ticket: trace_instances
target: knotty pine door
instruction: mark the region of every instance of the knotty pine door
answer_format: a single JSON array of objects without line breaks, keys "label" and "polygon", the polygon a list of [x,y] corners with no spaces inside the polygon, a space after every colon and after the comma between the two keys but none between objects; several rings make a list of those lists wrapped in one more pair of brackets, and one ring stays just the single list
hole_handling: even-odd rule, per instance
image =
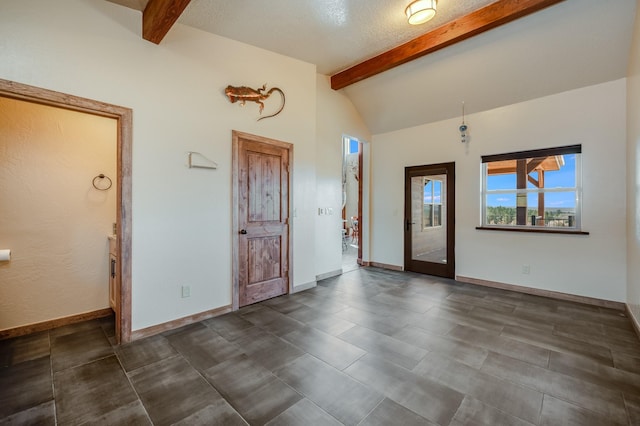
[{"label": "knotty pine door", "polygon": [[236,253],[234,253],[234,308],[251,304],[284,294],[289,293],[289,162],[293,146],[287,143],[234,131],[234,201],[235,207],[234,224]]}]

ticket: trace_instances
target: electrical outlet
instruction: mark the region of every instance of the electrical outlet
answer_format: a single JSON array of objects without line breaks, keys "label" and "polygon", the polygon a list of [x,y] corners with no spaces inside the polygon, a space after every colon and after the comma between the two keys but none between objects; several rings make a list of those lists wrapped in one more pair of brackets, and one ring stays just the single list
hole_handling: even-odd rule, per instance
[{"label": "electrical outlet", "polygon": [[186,298],[190,297],[190,286],[184,285],[183,285],[181,289],[182,298]]},{"label": "electrical outlet", "polygon": [[522,274],[530,274],[530,265],[522,265]]}]

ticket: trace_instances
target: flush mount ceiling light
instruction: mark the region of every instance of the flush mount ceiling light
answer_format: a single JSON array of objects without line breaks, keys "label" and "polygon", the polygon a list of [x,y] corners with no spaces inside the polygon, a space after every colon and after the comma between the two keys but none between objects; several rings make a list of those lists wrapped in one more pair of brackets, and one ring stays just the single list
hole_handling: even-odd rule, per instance
[{"label": "flush mount ceiling light", "polygon": [[409,24],[413,25],[417,25],[422,24],[428,21],[434,17],[436,13],[437,0],[415,0],[407,6],[405,10],[408,20]]}]

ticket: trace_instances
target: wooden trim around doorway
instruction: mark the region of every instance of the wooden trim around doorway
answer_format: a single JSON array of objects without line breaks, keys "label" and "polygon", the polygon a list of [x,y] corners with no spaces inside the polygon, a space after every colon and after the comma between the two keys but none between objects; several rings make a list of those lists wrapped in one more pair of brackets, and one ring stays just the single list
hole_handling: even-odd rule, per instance
[{"label": "wooden trim around doorway", "polygon": [[362,141],[358,141],[358,209],[357,207],[358,215],[358,244],[357,263],[362,266],[363,248],[363,231],[364,227],[363,212],[363,171],[364,157],[363,150],[364,146]]},{"label": "wooden trim around doorway", "polygon": [[118,271],[117,281],[120,287],[120,296],[118,309],[116,309],[116,343],[125,343],[131,341],[131,247],[132,225],[132,110],[128,108],[19,83],[0,79],[0,96],[101,116],[116,119],[118,123],[117,134],[117,241]]}]

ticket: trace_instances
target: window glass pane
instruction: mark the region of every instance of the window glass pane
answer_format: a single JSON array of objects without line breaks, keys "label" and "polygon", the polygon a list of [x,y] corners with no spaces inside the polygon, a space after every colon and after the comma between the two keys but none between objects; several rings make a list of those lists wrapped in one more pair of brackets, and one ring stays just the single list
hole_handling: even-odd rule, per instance
[{"label": "window glass pane", "polygon": [[434,205],[434,207],[433,226],[441,226],[442,224],[441,218],[442,206],[440,205]]},{"label": "window glass pane", "polygon": [[423,223],[424,223],[423,227],[432,227],[433,225],[432,216],[433,210],[433,206],[430,204],[426,204],[424,205],[423,216]]},{"label": "window glass pane", "polygon": [[576,205],[576,191],[566,191],[561,192],[547,192],[545,195],[545,208],[551,208],[552,210],[559,209],[565,210],[566,209],[570,210],[575,213]]},{"label": "window glass pane", "polygon": [[442,182],[438,180],[434,180],[436,181],[433,181],[434,187],[434,195],[433,202],[439,204],[443,203],[442,202],[441,198],[442,186]]},{"label": "window glass pane", "polygon": [[527,195],[527,208],[530,209],[537,209],[538,205],[538,193],[536,192],[529,192]]},{"label": "window glass pane", "polygon": [[[484,187],[486,191],[483,195],[485,214],[485,225],[541,227],[577,227],[581,222],[579,218],[580,210],[578,195],[582,189],[577,187],[580,173],[580,153],[540,156],[540,152],[534,152],[539,156],[523,159],[522,152],[510,160],[508,155],[496,156],[498,161],[487,161],[484,165]],[[518,179],[527,181],[526,188],[516,189]],[[526,169],[518,168],[518,164],[526,160]]]},{"label": "window glass pane", "polygon": [[491,225],[515,225],[516,217],[516,196],[514,192],[513,194],[495,194],[487,195],[486,208],[486,224]]},{"label": "window glass pane", "polygon": [[546,226],[559,227],[571,227],[575,226],[575,219],[577,214],[576,203],[576,191],[568,191],[566,192],[549,192],[545,194],[545,222]]},{"label": "window glass pane", "polygon": [[516,204],[516,197],[515,192],[513,193],[488,194],[486,198],[487,202],[486,203],[487,207],[491,206],[492,207],[501,207],[499,206],[507,207],[511,207],[515,208]]},{"label": "window glass pane", "polygon": [[528,193],[527,196],[527,204],[526,221],[526,225],[540,225],[543,218],[538,208],[538,193]]},{"label": "window glass pane", "polygon": [[516,189],[516,176],[514,172],[510,174],[488,175],[487,180],[487,190],[493,190]]},{"label": "window glass pane", "polygon": [[560,169],[556,171],[549,171],[545,172],[544,180],[546,188],[576,188],[576,154],[567,154],[569,155],[558,156],[558,163],[561,164]]},{"label": "window glass pane", "polygon": [[360,152],[359,151],[359,144],[358,140],[354,139],[350,139],[349,144],[349,153],[351,154]]},{"label": "window glass pane", "polygon": [[433,201],[433,181],[429,180],[427,180],[425,184],[424,191],[424,203],[427,204],[431,204]]}]

